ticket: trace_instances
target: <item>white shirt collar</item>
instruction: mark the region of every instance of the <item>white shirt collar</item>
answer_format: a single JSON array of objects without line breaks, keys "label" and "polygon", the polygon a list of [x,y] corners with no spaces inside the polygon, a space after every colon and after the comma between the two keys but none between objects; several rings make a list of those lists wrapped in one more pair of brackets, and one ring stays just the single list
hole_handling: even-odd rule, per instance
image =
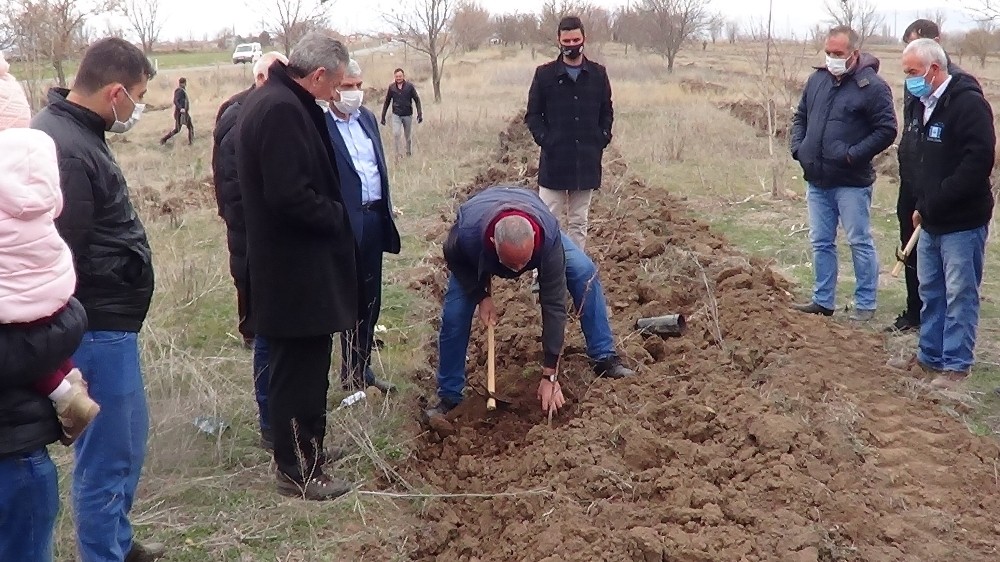
[{"label": "white shirt collar", "polygon": [[334,120],[338,122],[349,123],[352,119],[356,119],[360,112],[359,110],[347,115],[346,118],[342,118],[335,112],[331,108],[330,113]]},{"label": "white shirt collar", "polygon": [[931,105],[936,104],[937,100],[939,100],[950,83],[953,77],[954,76],[949,75],[943,83],[931,94],[927,97],[920,100],[926,105]]}]

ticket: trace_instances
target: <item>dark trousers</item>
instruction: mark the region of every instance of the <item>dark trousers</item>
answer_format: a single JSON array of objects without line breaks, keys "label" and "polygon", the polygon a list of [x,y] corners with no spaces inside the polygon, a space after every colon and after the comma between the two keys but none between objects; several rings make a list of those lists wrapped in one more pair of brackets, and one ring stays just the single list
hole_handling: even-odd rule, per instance
[{"label": "dark trousers", "polygon": [[[918,290],[919,286],[917,271],[917,252],[915,247],[905,262],[905,276],[907,292],[905,316],[914,324],[920,323],[920,314],[922,303]],[[915,230],[912,221],[912,216],[916,208],[916,199],[909,186],[901,183],[897,204],[897,216],[899,220],[901,247],[905,246]]]},{"label": "dark trousers", "polygon": [[182,113],[175,111],[174,115],[175,121],[175,126],[173,130],[169,132],[161,138],[161,144],[164,143],[178,133],[179,133],[182,127],[186,126],[188,130],[188,138],[189,144],[193,142],[194,135],[193,122],[189,113],[189,112]]},{"label": "dark trousers", "polygon": [[245,342],[253,341],[255,335],[249,325],[248,311],[249,309],[249,291],[245,282],[237,281],[234,284],[236,288],[237,298],[238,330]]},{"label": "dark trousers", "polygon": [[282,338],[268,337],[270,376],[268,398],[268,404],[274,440],[274,459],[279,469],[294,480],[303,481],[318,475],[320,469],[317,452],[322,452],[326,426],[327,393],[329,386],[328,374],[331,360],[332,344],[330,335],[302,338]]},{"label": "dark trousers", "polygon": [[381,305],[384,237],[385,230],[388,219],[385,204],[375,203],[363,211],[363,223],[362,238],[359,246],[358,275],[360,279],[363,303],[356,329],[342,334],[341,339],[342,356],[341,379],[343,385],[349,387],[360,387],[365,383],[370,383],[375,377],[370,367],[372,350],[374,341],[374,329],[379,318]]}]

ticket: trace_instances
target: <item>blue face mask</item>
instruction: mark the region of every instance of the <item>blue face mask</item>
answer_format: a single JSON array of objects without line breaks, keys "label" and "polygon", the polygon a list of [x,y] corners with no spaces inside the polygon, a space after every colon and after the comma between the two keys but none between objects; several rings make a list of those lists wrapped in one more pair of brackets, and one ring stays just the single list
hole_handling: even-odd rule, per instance
[{"label": "blue face mask", "polygon": [[925,97],[931,93],[931,86],[927,82],[925,78],[930,69],[922,76],[917,77],[915,76],[906,78],[905,85],[908,91],[914,96],[920,98]]}]

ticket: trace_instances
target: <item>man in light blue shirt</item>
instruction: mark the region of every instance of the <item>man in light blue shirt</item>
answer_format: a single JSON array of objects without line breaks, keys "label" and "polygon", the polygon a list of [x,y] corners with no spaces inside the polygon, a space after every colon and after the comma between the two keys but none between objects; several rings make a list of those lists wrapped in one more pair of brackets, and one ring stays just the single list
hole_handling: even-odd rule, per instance
[{"label": "man in light blue shirt", "polygon": [[330,101],[326,119],[335,154],[342,193],[358,248],[358,273],[361,292],[359,321],[355,330],[341,335],[342,353],[341,382],[345,390],[353,390],[375,385],[385,393],[395,389],[392,384],[375,376],[370,366],[375,326],[380,313],[383,258],[383,252],[399,253],[401,245],[399,234],[393,220],[384,151],[375,115],[362,105],[363,97],[361,68],[356,61],[351,59],[334,100]]}]

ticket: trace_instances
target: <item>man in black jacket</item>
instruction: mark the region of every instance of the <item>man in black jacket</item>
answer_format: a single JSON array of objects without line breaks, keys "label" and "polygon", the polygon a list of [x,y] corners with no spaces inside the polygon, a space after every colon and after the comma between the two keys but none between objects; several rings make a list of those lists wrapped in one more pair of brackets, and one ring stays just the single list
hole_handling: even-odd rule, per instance
[{"label": "man in black jacket", "polygon": [[246,229],[238,175],[235,126],[242,109],[242,103],[253,90],[266,82],[270,66],[276,61],[287,63],[287,59],[283,54],[273,51],[261,56],[253,65],[255,83],[249,88],[236,94],[224,103],[217,118],[213,138],[212,168],[219,216],[224,220],[227,230],[226,234],[230,268],[237,294],[238,329],[246,345],[253,347],[253,359],[255,398],[258,405],[259,423],[261,435],[260,443],[263,448],[273,451],[273,438],[269,419],[267,398],[269,385],[268,348],[265,337],[255,337],[249,325],[249,283],[247,266]]},{"label": "man in black jacket", "polygon": [[181,77],[178,82],[178,87],[174,90],[173,99],[175,126],[173,130],[164,135],[160,140],[160,145],[164,144],[181,130],[182,126],[186,126],[188,130],[188,137],[189,145],[193,144],[194,135],[192,118],[190,114],[190,102],[189,97],[186,91],[187,78]]},{"label": "man in black jacket", "polygon": [[853,321],[869,322],[875,315],[879,267],[871,230],[870,211],[873,186],[876,176],[872,160],[892,144],[897,132],[895,112],[890,88],[878,74],[879,62],[873,55],[859,51],[859,36],[850,27],[838,26],[830,30],[825,44],[826,64],[818,68],[808,79],[793,119],[790,146],[792,157],[801,165],[807,185],[807,201],[815,283],[811,302],[794,306],[798,311],[829,316],[834,312],[838,272],[836,243],[837,223],[843,225],[852,254],[855,277],[854,309],[850,316]]},{"label": "man in black jacket", "polygon": [[138,336],[148,310],[154,286],[150,248],[144,228],[133,207],[125,180],[106,142],[106,132],[125,133],[137,122],[145,106],[141,102],[154,71],[142,51],[127,41],[111,37],[93,43],[82,57],[72,90],[54,89],[48,93],[49,105],[32,120],[32,127],[46,132],[56,143],[65,208],[55,223],[72,251],[78,280],[75,296],[85,307],[90,327],[73,359],[88,384],[91,396],[101,405],[101,412],[77,442],[73,482],[73,497],[80,554],[83,562],[147,561],[164,552],[134,542],[128,515],[133,503],[145,455],[149,419],[144,383],[140,366]]},{"label": "man in black jacket", "polygon": [[274,440],[274,458],[277,464],[276,483],[279,493],[318,500],[331,499],[350,491],[350,484],[325,474],[323,449],[333,334],[354,328],[359,310],[355,242],[341,193],[333,148],[327,130],[325,113],[316,102],[330,100],[343,77],[349,58],[345,45],[320,33],[309,33],[293,48],[288,65],[276,62],[270,68],[268,81],[246,98],[237,121],[236,151],[239,183],[246,225],[250,292],[249,316],[254,333],[267,338],[270,356],[269,410]]},{"label": "man in black jacket", "polygon": [[[903,123],[903,129],[898,146],[898,155],[900,182],[897,203],[897,217],[899,222],[901,247],[905,247],[914,232],[912,217],[916,203],[913,184],[918,180],[915,176],[919,167],[919,163],[916,158],[916,149],[919,143],[921,122],[915,120]],[[905,261],[905,279],[907,292],[906,307],[887,330],[904,332],[919,329],[922,304],[919,294],[917,251],[912,251]],[[917,19],[906,28],[902,40],[907,44],[919,38],[928,38],[940,42],[940,32],[937,24],[927,19]],[[949,59],[947,63],[948,74],[955,75],[963,71]],[[904,88],[904,108],[914,97]]]},{"label": "man in black jacket", "polygon": [[994,205],[990,177],[994,165],[996,142],[992,110],[977,81],[965,74],[949,75],[945,52],[935,40],[923,38],[911,42],[904,50],[902,64],[911,98],[904,110],[904,119],[918,122],[919,137],[915,148],[914,192],[916,197],[916,209],[912,216],[913,225],[924,228],[917,246],[920,296],[923,302],[918,352],[915,357],[897,367],[919,366],[939,374],[931,384],[943,388],[953,388],[966,379],[973,364],[980,305],[980,294],[987,229]]},{"label": "man in black jacket", "polygon": [[394,82],[388,86],[383,105],[380,122],[382,126],[386,126],[386,114],[391,102],[392,110],[392,127],[394,139],[395,155],[397,159],[402,157],[403,151],[403,142],[405,137],[405,156],[412,156],[412,132],[413,106],[416,105],[417,115],[417,124],[422,123],[422,112],[421,101],[414,85],[405,79],[405,73],[400,67],[394,70]]},{"label": "man in black jacket", "polygon": [[539,195],[560,221],[568,214],[566,232],[580,249],[585,249],[591,193],[601,185],[603,151],[612,141],[613,112],[611,87],[605,67],[586,58],[584,54],[585,32],[580,17],[564,17],[558,25],[557,36],[561,53],[558,59],[537,67],[529,92],[525,121],[535,141],[541,148],[538,179]]},{"label": "man in black jacket", "polygon": [[58,476],[56,468],[48,454],[46,446],[60,439],[63,434],[52,400],[31,388],[34,383],[48,376],[77,349],[87,327],[86,313],[79,301],[71,298],[66,307],[49,322],[32,327],[0,325],[0,483],[0,522],[0,554],[3,560],[17,560],[47,562],[52,560],[53,534],[59,508]]}]

